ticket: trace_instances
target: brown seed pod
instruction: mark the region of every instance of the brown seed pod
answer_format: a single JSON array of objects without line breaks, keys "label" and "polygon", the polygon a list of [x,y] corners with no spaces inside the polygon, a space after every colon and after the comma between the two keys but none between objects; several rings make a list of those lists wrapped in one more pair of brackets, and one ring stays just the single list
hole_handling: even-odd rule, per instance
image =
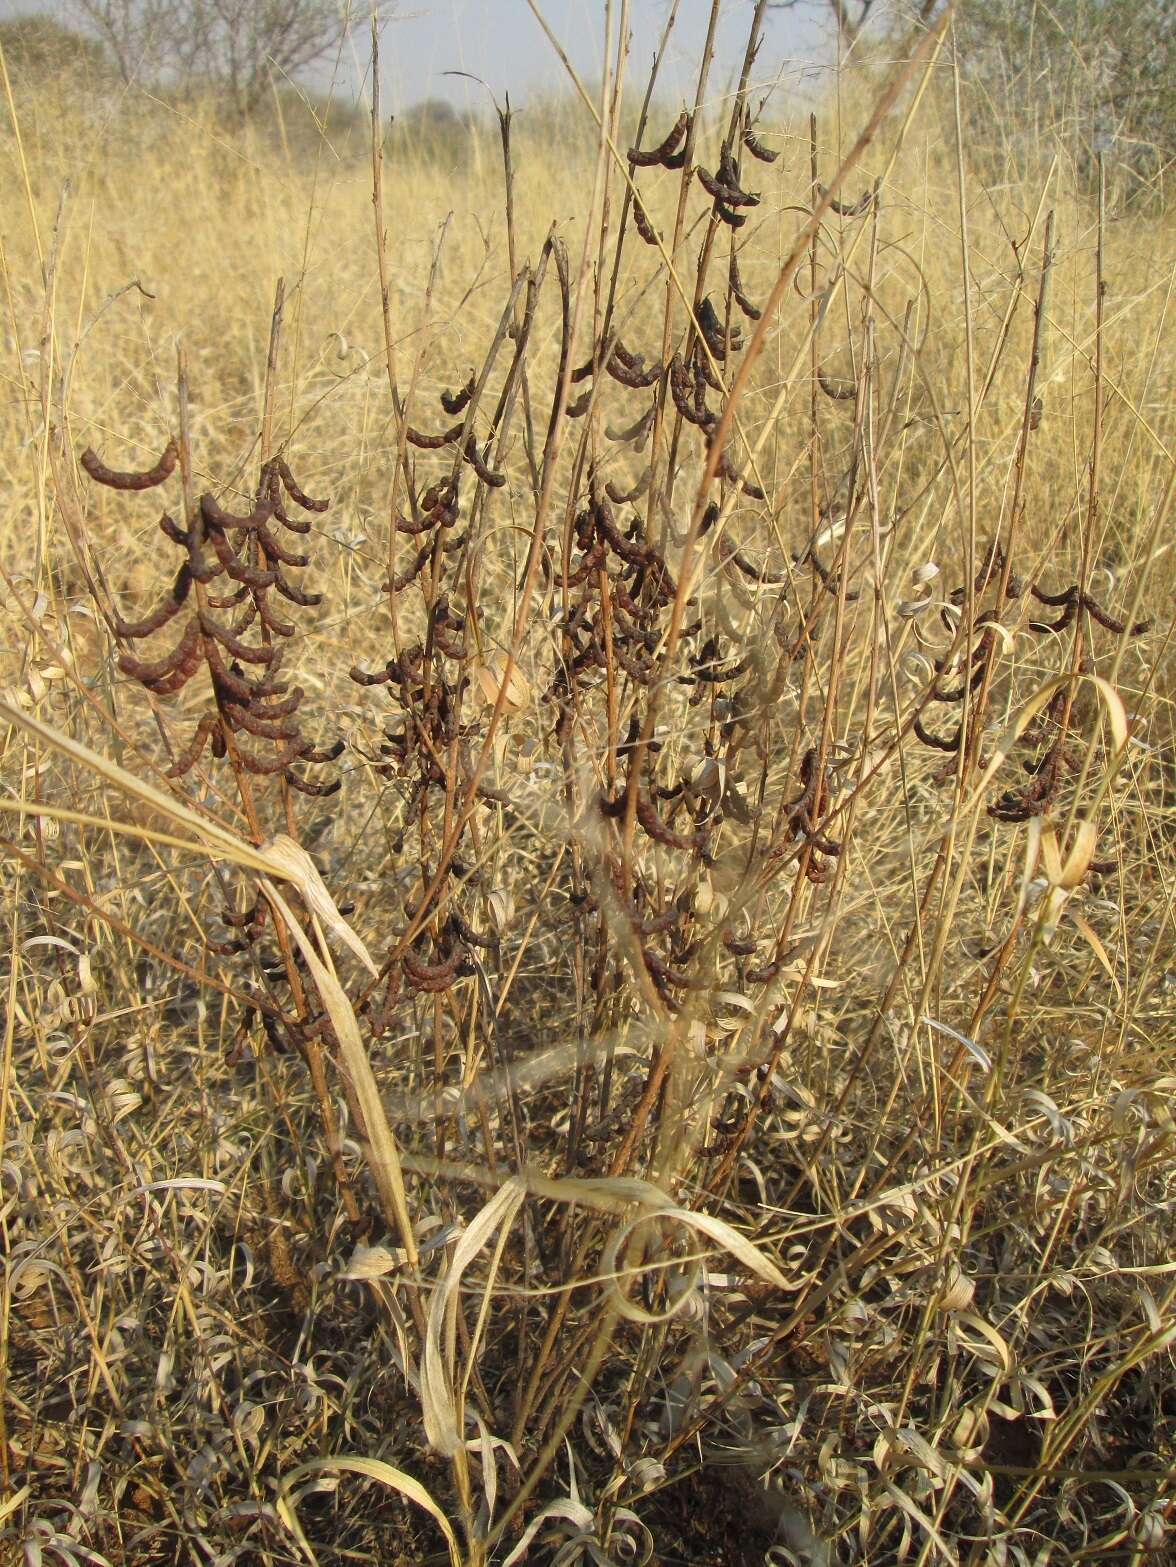
[{"label": "brown seed pod", "polygon": [[137,621],[128,621],[116,612],[111,615],[112,625],[116,635],[129,640],[140,640],[154,633],[170,622],[183,607],[188,595],[191,583],[191,572],[185,563],[177,574],[170,596],[160,601],[156,608],[145,617]]},{"label": "brown seed pod", "polygon": [[428,993],[437,993],[450,989],[459,976],[458,970],[464,956],[461,947],[456,949],[439,963],[430,964],[411,951],[405,953],[402,960],[403,971],[411,986],[416,990]]},{"label": "brown seed pod", "polygon": [[398,671],[395,661],[389,661],[384,670],[377,673],[370,673],[363,670],[359,665],[352,666],[349,672],[349,678],[357,684],[367,687],[388,683],[398,677]]},{"label": "brown seed pod", "polygon": [[749,319],[755,321],[761,318],[762,312],[751,301],[744,291],[738,265],[738,259],[733,249],[729,265],[729,286],[732,296],[745,316]]},{"label": "brown seed pod", "polygon": [[463,413],[474,393],[476,386],[475,373],[471,370],[468,380],[460,390],[454,393],[443,391],[440,395],[440,400],[445,412],[451,416],[456,416]]},{"label": "brown seed pod", "polygon": [[[829,203],[830,209],[836,214],[847,217],[854,217],[861,216],[870,209],[874,199],[874,192],[868,189],[853,203],[847,203],[833,197]],[[818,185],[818,191],[823,198],[828,194],[825,187]]]},{"label": "brown seed pod", "polygon": [[677,410],[683,419],[703,430],[711,430],[717,423],[717,417],[703,406],[701,410],[696,404],[696,386],[680,355],[675,354],[671,360],[669,380],[671,395]]},{"label": "brown seed pod", "polygon": [[614,481],[610,481],[605,488],[605,492],[610,501],[619,505],[632,502],[640,498],[648,489],[651,479],[651,468],[647,465],[634,485],[627,491],[620,491]]},{"label": "brown seed pod", "polygon": [[269,520],[273,513],[273,501],[268,496],[258,500],[252,513],[244,515],[235,515],[224,510],[207,491],[200,499],[200,513],[210,534],[216,530],[254,530]]},{"label": "brown seed pod", "polygon": [[223,531],[218,527],[207,527],[206,536],[217,556],[221,568],[232,580],[240,582],[253,591],[260,592],[274,585],[277,578],[276,571],[252,567],[241,558]]},{"label": "brown seed pod", "polygon": [[345,749],[345,743],[341,738],[327,746],[308,748],[302,752],[301,760],[308,764],[324,764],[332,762],[338,759]]},{"label": "brown seed pod", "polygon": [[831,399],[838,401],[847,401],[856,399],[858,387],[856,382],[833,378],[827,375],[822,368],[818,367],[817,374],[818,383],[822,391]]},{"label": "brown seed pod", "polygon": [[474,437],[471,433],[463,451],[464,460],[472,466],[479,479],[488,486],[496,488],[506,485],[506,476],[490,469],[487,465],[484,457],[478,453]]},{"label": "brown seed pod", "polygon": [[774,163],[778,158],[780,154],[778,150],[771,150],[755,135],[749,123],[744,130],[742,140],[745,147],[750,154],[759,161],[766,163]]},{"label": "brown seed pod", "polygon": [[962,722],[950,736],[941,736],[926,729],[921,717],[917,715],[913,723],[914,733],[924,745],[944,752],[955,753],[959,751],[963,736],[964,726]]},{"label": "brown seed pod", "polygon": [[193,615],[189,619],[177,644],[161,659],[154,661],[138,660],[128,653],[119,657],[119,668],[125,673],[145,684],[152,685],[185,670],[185,679],[189,678],[199,664],[201,647],[200,628],[197,615]]},{"label": "brown seed pod", "polygon": [[200,628],[206,639],[212,639],[219,643],[235,658],[246,664],[270,664],[277,651],[271,646],[253,646],[242,641],[206,612],[199,614]]},{"label": "brown seed pod", "polygon": [[305,747],[305,742],[296,738],[288,744],[282,752],[273,757],[259,757],[236,745],[236,753],[242,765],[247,772],[257,776],[271,776],[282,772],[293,762],[299,759]]},{"label": "brown seed pod", "polygon": [[337,778],[323,782],[313,782],[302,777],[288,767],[284,771],[282,776],[289,785],[304,795],[321,798],[332,796],[341,789],[341,780]]},{"label": "brown seed pod", "polygon": [[714,208],[715,214],[728,226],[736,230],[742,228],[747,223],[747,216],[737,212],[723,202],[716,202]]},{"label": "brown seed pod", "polygon": [[592,401],[592,390],[587,390],[577,399],[567,404],[565,408],[565,416],[571,419],[577,419],[583,417],[588,411]]},{"label": "brown seed pod", "polygon": [[300,738],[296,724],[269,720],[256,715],[247,707],[226,701],[221,709],[233,730],[242,729],[256,738],[278,741],[290,741]]},{"label": "brown seed pod", "polygon": [[656,402],[632,425],[624,428],[605,426],[605,435],[614,442],[627,444],[632,443],[639,452],[643,449],[654,423],[656,414]]},{"label": "brown seed pod", "polygon": [[405,427],[405,439],[415,447],[428,450],[438,449],[455,442],[461,437],[464,426],[460,423],[441,433],[431,435],[418,431],[410,425]]},{"label": "brown seed pod", "polygon": [[315,499],[306,494],[296,482],[286,461],[279,456],[275,461],[275,466],[288,495],[303,509],[311,512],[320,513],[327,511],[331,502],[327,499]]},{"label": "brown seed pod", "polygon": [[278,618],[264,597],[259,596],[256,602],[257,615],[264,627],[276,636],[289,637],[293,635],[297,629],[294,623],[284,621]]},{"label": "brown seed pod", "polygon": [[636,808],[636,817],[645,832],[656,841],[664,846],[685,852],[694,852],[698,846],[695,840],[684,838],[673,832],[662,820],[649,798],[638,789]]},{"label": "brown seed pod", "polygon": [[716,477],[738,485],[742,492],[750,498],[760,501],[766,500],[765,492],[760,486],[740,473],[732,463],[729,453],[723,452],[716,470]]},{"label": "brown seed pod", "polygon": [[632,206],[635,227],[639,235],[645,243],[651,246],[657,246],[659,242],[659,237],[640,199],[634,196]]},{"label": "brown seed pod", "polygon": [[667,161],[676,151],[685,138],[691,120],[687,111],[683,110],[671,130],[663,141],[654,148],[644,151],[634,148],[629,149],[627,156],[630,164],[634,167],[668,166]]},{"label": "brown seed pod", "polygon": [[700,302],[695,313],[697,323],[700,333],[714,357],[720,362],[724,361],[731,350],[737,351],[743,346],[740,334],[734,329],[728,331],[718,317],[708,294]]},{"label": "brown seed pod", "polygon": [[190,742],[165,771],[165,776],[172,779],[184,776],[193,768],[203,752],[207,743],[219,726],[216,714],[208,713],[200,719]]},{"label": "brown seed pod", "polygon": [[178,449],[173,439],[169,440],[158,460],[150,469],[138,472],[129,472],[114,470],[106,466],[89,447],[81,454],[80,463],[91,479],[107,487],[122,491],[142,491],[162,484],[174,471],[178,458]]},{"label": "brown seed pod", "polygon": [[717,203],[729,209],[737,209],[743,207],[753,207],[759,204],[760,196],[743,191],[736,186],[726,184],[715,175],[710,174],[705,168],[698,166],[695,171],[705,190]]},{"label": "brown seed pod", "polygon": [[263,524],[256,531],[256,537],[267,559],[295,569],[305,568],[309,563],[309,556],[302,554],[293,554],[286,551]]},{"label": "brown seed pod", "polygon": [[1151,629],[1152,621],[1148,618],[1131,624],[1113,617],[1085,592],[1081,597],[1081,607],[1104,628],[1118,635],[1141,636]]},{"label": "brown seed pod", "polygon": [[313,607],[322,603],[324,596],[320,593],[308,593],[294,586],[278,572],[274,585],[279,593],[289,601],[302,607]]}]

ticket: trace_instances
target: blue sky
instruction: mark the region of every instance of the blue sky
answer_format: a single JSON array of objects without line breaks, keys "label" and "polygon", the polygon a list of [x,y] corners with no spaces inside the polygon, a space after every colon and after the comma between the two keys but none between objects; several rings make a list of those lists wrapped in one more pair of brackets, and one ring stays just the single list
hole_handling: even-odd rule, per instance
[{"label": "blue sky", "polygon": [[[384,94],[390,112],[429,96],[487,107],[485,90],[444,73],[463,70],[483,79],[500,102],[509,89],[513,104],[523,105],[529,94],[558,86],[564,78],[561,66],[526,0],[399,0],[382,34]],[[770,12],[756,76],[766,82],[781,80],[790,90],[800,87],[829,52],[827,10],[820,0],[809,0],[804,6]],[[605,0],[535,0],[578,71],[589,77],[599,72],[604,29]],[[683,95],[696,72],[711,0],[681,0],[673,44],[662,76],[671,96]],[[740,63],[753,0],[723,0],[713,82],[720,91]],[[669,8],[669,0],[631,0],[632,74],[643,82]],[[347,96],[356,95],[367,70],[367,26],[361,21],[347,50],[339,85]],[[0,0],[0,20],[34,12],[71,22],[75,14],[67,0]],[[312,72],[313,84],[323,86],[331,73],[329,65]],[[364,17],[364,0],[352,0],[356,17]]]}]

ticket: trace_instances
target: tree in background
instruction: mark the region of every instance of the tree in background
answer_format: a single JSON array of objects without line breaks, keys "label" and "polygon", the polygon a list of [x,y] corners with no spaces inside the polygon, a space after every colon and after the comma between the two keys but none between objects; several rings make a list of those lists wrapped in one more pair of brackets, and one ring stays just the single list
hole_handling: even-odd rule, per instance
[{"label": "tree in background", "polygon": [[106,45],[124,80],[199,82],[219,86],[239,115],[251,114],[268,90],[272,77],[292,77],[324,58],[338,45],[348,25],[347,7],[336,0],[71,0],[72,8],[91,33]]},{"label": "tree in background", "polygon": [[1097,151],[1153,182],[1171,160],[1176,146],[1176,0],[1029,0],[972,0],[960,9],[957,25],[962,70],[996,105],[1037,109],[1076,138],[1080,161],[1090,161]]}]

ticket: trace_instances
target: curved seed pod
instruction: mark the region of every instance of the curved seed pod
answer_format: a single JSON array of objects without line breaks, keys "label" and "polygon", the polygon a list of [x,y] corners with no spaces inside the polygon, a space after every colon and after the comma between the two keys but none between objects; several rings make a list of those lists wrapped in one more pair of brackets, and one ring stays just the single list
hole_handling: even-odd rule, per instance
[{"label": "curved seed pod", "polygon": [[424,513],[416,520],[401,515],[397,516],[395,523],[396,531],[411,536],[419,536],[435,527],[438,519],[432,510]]},{"label": "curved seed pod", "polygon": [[274,585],[277,579],[277,571],[251,567],[236,551],[224,532],[218,527],[209,527],[206,531],[206,536],[217,556],[221,568],[232,580],[242,583],[248,588],[256,592],[261,592]]},{"label": "curved seed pod", "polygon": [[410,951],[405,953],[402,960],[403,970],[413,988],[425,992],[437,992],[449,989],[458,977],[458,969],[464,956],[460,948],[456,948],[451,954],[439,963],[429,964]]},{"label": "curved seed pod", "polygon": [[241,764],[247,772],[257,776],[271,776],[282,772],[293,762],[299,758],[305,748],[305,743],[298,738],[289,744],[283,751],[273,758],[264,758],[256,756],[240,746],[236,746],[236,752]]},{"label": "curved seed pod", "polygon": [[766,500],[765,492],[760,486],[740,473],[734,466],[728,453],[723,453],[716,471],[716,477],[737,484],[743,493],[750,498],[761,501]]},{"label": "curved seed pod", "polygon": [[210,614],[204,613],[199,616],[201,630],[206,638],[216,640],[235,658],[247,664],[270,664],[275,656],[275,649],[271,646],[252,646],[243,642],[220,624]]},{"label": "curved seed pod", "polygon": [[720,320],[708,295],[703,298],[696,310],[696,319],[700,332],[715,358],[722,362],[730,350],[739,351],[743,345],[742,336],[735,327],[726,328]]},{"label": "curved seed pod", "polygon": [[[867,190],[853,203],[843,202],[836,198],[831,199],[829,205],[831,210],[836,214],[847,217],[855,217],[860,216],[869,210],[873,202],[874,194],[872,190]],[[822,198],[828,194],[824,186],[818,185],[818,190]]]},{"label": "curved seed pod", "polygon": [[605,547],[602,541],[597,540],[591,548],[582,555],[578,563],[569,571],[564,579],[568,587],[580,586],[593,573],[599,570],[605,558]]},{"label": "curved seed pod", "polygon": [[432,450],[439,449],[458,440],[461,436],[464,426],[460,423],[443,432],[432,435],[418,431],[411,426],[405,426],[405,437],[410,444],[421,449]]},{"label": "curved seed pod", "polygon": [[88,448],[81,454],[80,461],[87,474],[97,483],[121,491],[142,491],[162,484],[174,471],[178,458],[178,449],[174,440],[169,440],[157,462],[149,469],[138,472],[128,472],[111,469],[103,463],[92,449]]},{"label": "curved seed pod", "polygon": [[657,247],[659,241],[659,237],[640,199],[634,196],[632,206],[634,224],[640,237],[646,244]]},{"label": "curved seed pod", "polygon": [[683,147],[676,152],[665,157],[661,161],[661,166],[668,170],[683,170],[686,165],[686,149]]},{"label": "curved seed pod", "polygon": [[321,798],[330,797],[341,790],[341,780],[337,778],[322,782],[313,782],[298,775],[290,768],[286,768],[283,773],[284,780],[296,790],[304,795]]},{"label": "curved seed pod", "polygon": [[738,213],[725,203],[716,201],[714,208],[715,213],[725,224],[733,229],[740,229],[747,223],[746,215]]},{"label": "curved seed pod", "polygon": [[858,389],[856,382],[836,379],[829,376],[818,366],[817,378],[820,389],[831,399],[839,401],[848,401],[856,399]]},{"label": "curved seed pod", "polygon": [[256,537],[268,560],[293,568],[305,568],[309,563],[309,556],[292,554],[284,550],[263,523],[256,529]]},{"label": "curved seed pod", "polygon": [[609,439],[619,443],[633,443],[639,452],[643,449],[653,425],[656,413],[656,401],[646,411],[633,425],[620,429],[613,426],[605,426],[605,434]]},{"label": "curved seed pod", "polygon": [[491,470],[484,459],[478,452],[472,432],[463,451],[464,460],[472,466],[479,479],[488,486],[496,488],[506,484],[506,475]]},{"label": "curved seed pod", "polygon": [[325,747],[309,748],[303,752],[301,760],[307,763],[324,764],[336,761],[345,749],[345,742],[340,739]]},{"label": "curved seed pod", "polygon": [[735,679],[744,674],[751,667],[752,657],[749,652],[736,662],[726,666],[696,667],[694,671],[694,678],[702,683],[717,684]]},{"label": "curved seed pod", "polygon": [[242,929],[253,927],[260,929],[264,927],[266,904],[256,900],[251,907],[241,912],[229,909],[222,910],[218,916],[222,923],[231,928]]},{"label": "curved seed pod", "polygon": [[249,704],[259,696],[258,683],[247,681],[227,666],[216,643],[205,639],[203,650],[205,659],[208,664],[218,699],[231,698],[242,704]]},{"label": "curved seed pod", "polygon": [[197,615],[193,615],[188,621],[178,643],[161,659],[154,661],[138,660],[128,653],[119,657],[119,668],[125,673],[146,684],[152,684],[171,676],[183,668],[190,676],[199,663],[201,646],[200,629]]},{"label": "curved seed pod", "polygon": [[774,163],[780,155],[779,150],[771,150],[755,135],[749,123],[744,130],[742,139],[744,146],[751,155],[759,161],[766,163]]},{"label": "curved seed pod", "polygon": [[642,958],[651,976],[658,984],[680,989],[690,988],[691,982],[688,976],[680,971],[672,968],[654,952],[642,947]]},{"label": "curved seed pod", "polygon": [[950,736],[940,736],[926,729],[920,716],[916,716],[913,725],[914,732],[921,742],[931,748],[950,753],[959,752],[964,728],[962,722]]},{"label": "curved seed pod", "polygon": [[1058,593],[1048,593],[1035,584],[1031,584],[1030,591],[1032,595],[1037,601],[1050,607],[1059,607],[1068,605],[1076,601],[1079,596],[1078,586],[1074,585]]},{"label": "curved seed pod", "polygon": [[[206,532],[201,514],[197,512],[191,520],[191,525],[186,531],[177,529],[177,534],[182,532],[187,551],[189,571],[194,581],[206,586],[223,573],[225,567],[218,561],[209,563],[204,559],[201,548]],[[174,537],[172,533],[165,529],[169,537]]]},{"label": "curved seed pod", "polygon": [[417,554],[412,565],[403,572],[398,574],[391,582],[385,581],[382,586],[382,592],[401,592],[419,575],[430,558],[432,552],[430,546],[424,546]]},{"label": "curved seed pod", "polygon": [[664,846],[683,851],[694,852],[698,846],[694,840],[684,838],[675,833],[663,822],[649,798],[639,790],[636,805],[636,817],[645,832],[656,841]]},{"label": "curved seed pod", "polygon": [[470,375],[465,385],[454,394],[443,390],[440,395],[440,400],[445,412],[452,416],[460,415],[464,411],[473,395],[476,387],[476,378],[472,369]]},{"label": "curved seed pod", "polygon": [[279,456],[275,461],[275,466],[288,495],[301,507],[305,510],[317,513],[326,512],[331,502],[327,499],[315,499],[306,494],[296,482],[286,461]]},{"label": "curved seed pod", "polygon": [[312,524],[309,519],[295,519],[288,514],[281,503],[280,498],[274,497],[274,505],[273,518],[285,528],[298,535],[308,535],[312,529]]},{"label": "curved seed pod", "polygon": [[154,633],[170,622],[183,607],[188,595],[191,583],[191,575],[188,567],[185,563],[179,570],[169,597],[162,600],[150,614],[138,621],[128,621],[116,612],[110,617],[116,635],[129,640],[140,640]]},{"label": "curved seed pod", "polygon": [[264,597],[259,596],[255,603],[258,617],[265,628],[275,635],[287,638],[293,635],[297,628],[293,623],[281,620],[275,614]]},{"label": "curved seed pod", "polygon": [[630,389],[639,390],[651,387],[659,381],[664,373],[664,366],[657,364],[645,369],[643,357],[639,355],[633,357],[634,362],[630,365],[625,364],[615,355],[610,358],[606,367],[608,373],[614,380]]},{"label": "curved seed pod", "polygon": [[1152,623],[1150,619],[1141,620],[1128,626],[1127,622],[1114,618],[1086,593],[1081,595],[1081,607],[1103,627],[1115,634],[1137,636],[1145,634],[1151,627]]},{"label": "curved seed pod", "polygon": [[180,527],[166,512],[160,519],[158,525],[165,536],[178,545],[187,547],[189,540],[189,534],[187,530]]},{"label": "curved seed pod", "polygon": [[564,411],[567,418],[576,419],[583,417],[588,411],[592,400],[592,390],[587,390],[576,400],[567,404]]},{"label": "curved seed pod", "polygon": [[787,586],[789,579],[787,573],[779,573],[770,571],[766,568],[757,567],[746,555],[730,546],[725,537],[718,541],[718,553],[723,563],[737,568],[747,579],[760,586]]},{"label": "curved seed pod", "polygon": [[683,110],[671,130],[662,142],[652,149],[642,151],[636,148],[630,148],[627,155],[629,163],[635,167],[665,166],[666,160],[674,154],[686,136],[690,121],[690,117],[687,111]]},{"label": "curved seed pod", "polygon": [[705,409],[699,410],[695,404],[695,388],[692,384],[692,379],[680,356],[676,353],[671,360],[669,380],[671,395],[677,410],[683,419],[703,430],[710,430],[717,422],[717,416]]},{"label": "curved seed pod", "polygon": [[265,523],[273,514],[273,500],[267,496],[258,500],[252,512],[244,515],[235,515],[224,510],[207,491],[200,499],[200,512],[206,526],[211,533],[218,529],[245,531],[253,530]]},{"label": "curved seed pod", "polygon": [[480,933],[454,908],[450,914],[450,922],[453,929],[466,944],[488,950],[496,950],[500,944],[499,938],[495,933],[485,934]]},{"label": "curved seed pod", "polygon": [[614,552],[629,564],[640,566],[647,564],[650,558],[648,547],[639,542],[632,542],[619,532],[616,526],[607,502],[601,499],[597,501],[594,510],[596,526]]},{"label": "curved seed pod", "polygon": [[377,673],[369,673],[365,671],[358,665],[352,666],[349,672],[349,678],[358,685],[369,687],[387,683],[398,677],[398,670],[394,661],[389,661],[384,670]]},{"label": "curved seed pod", "polygon": [[284,699],[279,701],[267,701],[263,707],[258,701],[251,704],[251,711],[255,717],[268,720],[276,720],[290,715],[295,712],[304,698],[304,693],[301,687],[294,687]]},{"label": "curved seed pod", "polygon": [[618,505],[632,502],[640,498],[648,489],[651,479],[651,467],[647,465],[634,485],[628,490],[623,492],[618,490],[615,482],[611,481],[605,486],[605,493],[611,502]]},{"label": "curved seed pod", "polygon": [[762,312],[751,301],[744,291],[741,278],[736,253],[732,250],[729,266],[729,285],[731,293],[743,314],[750,320],[756,321],[761,318]]},{"label": "curved seed pod", "polygon": [[1077,616],[1079,608],[1079,601],[1076,597],[1066,602],[1061,616],[1054,622],[1048,622],[1029,620],[1028,629],[1036,633],[1043,634],[1062,631],[1074,622]]},{"label": "curved seed pod", "polygon": [[257,716],[246,707],[225,701],[222,711],[233,729],[242,729],[256,738],[278,741],[292,741],[300,738],[297,727],[294,723],[284,724],[279,721],[271,721]]},{"label": "curved seed pod", "polygon": [[206,600],[207,607],[217,610],[235,608],[242,604],[248,596],[249,592],[248,587],[242,586],[227,596],[209,596]]},{"label": "curved seed pod", "polygon": [[759,204],[760,197],[742,190],[736,186],[728,185],[699,165],[695,171],[705,190],[716,202],[730,209],[736,209],[742,207],[753,207]]},{"label": "curved seed pod", "polygon": [[323,593],[307,593],[287,581],[279,572],[275,579],[274,585],[279,593],[289,601],[302,607],[314,607],[323,602]]},{"label": "curved seed pod", "polygon": [[200,719],[190,742],[165,771],[165,777],[178,778],[187,774],[194,766],[203,752],[208,741],[218,727],[217,715],[209,713]]}]

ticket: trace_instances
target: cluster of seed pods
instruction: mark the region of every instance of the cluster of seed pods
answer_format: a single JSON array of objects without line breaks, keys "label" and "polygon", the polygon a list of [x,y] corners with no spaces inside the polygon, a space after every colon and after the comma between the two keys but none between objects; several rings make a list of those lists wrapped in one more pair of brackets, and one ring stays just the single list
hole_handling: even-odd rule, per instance
[{"label": "cluster of seed pods", "polygon": [[[1040,638],[1065,631],[1084,617],[1115,635],[1136,637],[1148,632],[1150,621],[1129,622],[1113,616],[1077,583],[1059,591],[1047,591],[1037,582],[1022,579],[1013,570],[998,541],[991,542],[971,585],[973,606],[991,591],[997,600],[994,606],[976,610],[972,622],[974,640],[963,671],[949,688],[945,683],[955,668],[955,660],[945,657],[934,660],[935,675],[929,693],[930,703],[964,705],[980,690],[1001,620],[1001,604],[1027,598],[1062,613],[1054,620],[1028,619],[1024,628]],[[987,807],[990,817],[1005,822],[1019,822],[1047,814],[1055,803],[1066,776],[1080,769],[1081,757],[1068,732],[1072,705],[1064,687],[1054,696],[1040,720],[1021,736],[1020,745],[1034,747],[1035,754],[1022,762],[1030,781],[1022,788],[1006,790]],[[921,714],[914,719],[914,734],[927,747],[950,754],[959,753],[974,715],[967,711],[952,731],[943,734],[928,726]],[[962,611],[969,598],[967,585],[957,585],[947,597],[952,612]],[[951,631],[955,621],[945,607],[944,624]]]},{"label": "cluster of seed pods", "polygon": [[[158,697],[180,692],[203,667],[209,674],[214,706],[199,718],[193,734],[166,771],[174,779],[189,773],[208,748],[216,759],[230,755],[234,766],[253,776],[280,776],[291,787],[307,795],[328,796],[340,788],[338,779],[318,783],[299,771],[300,766],[333,762],[342,752],[342,742],[320,748],[302,734],[296,718],[305,693],[280,678],[284,649],[297,628],[275,608],[275,595],[298,607],[315,607],[322,598],[297,586],[287,573],[307,566],[309,557],[292,552],[276,530],[304,536],[312,525],[287,511],[288,501],[304,512],[322,513],[330,503],[308,496],[297,483],[282,456],[265,463],[251,512],[231,514],[209,493],[203,494],[182,527],[166,512],[159,521],[160,532],[182,553],[170,590],[145,617],[132,621],[114,612],[110,623],[120,641],[140,644],[183,616],[181,633],[163,655],[152,660],[124,650],[119,659],[120,670]],[[124,492],[140,492],[162,485],[174,472],[179,454],[170,441],[155,466],[137,473],[109,469],[91,449],[81,453],[81,465],[95,483]],[[273,750],[258,749],[253,741],[269,742]]]}]

